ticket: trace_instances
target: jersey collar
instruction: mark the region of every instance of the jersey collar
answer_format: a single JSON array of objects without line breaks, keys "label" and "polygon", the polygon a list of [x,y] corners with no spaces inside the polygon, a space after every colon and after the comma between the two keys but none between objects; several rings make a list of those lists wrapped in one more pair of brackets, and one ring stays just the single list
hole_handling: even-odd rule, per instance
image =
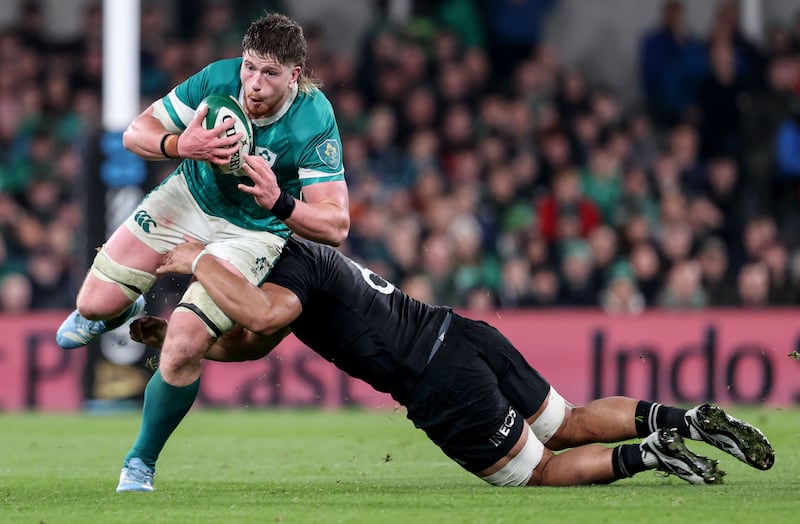
[{"label": "jersey collar", "polygon": [[[256,126],[262,127],[273,123],[280,119],[289,109],[296,98],[298,93],[298,86],[296,82],[290,91],[286,101],[277,113],[268,117],[257,119],[251,119],[252,124]],[[239,100],[240,104],[244,105],[244,92],[242,87],[239,96]]]}]

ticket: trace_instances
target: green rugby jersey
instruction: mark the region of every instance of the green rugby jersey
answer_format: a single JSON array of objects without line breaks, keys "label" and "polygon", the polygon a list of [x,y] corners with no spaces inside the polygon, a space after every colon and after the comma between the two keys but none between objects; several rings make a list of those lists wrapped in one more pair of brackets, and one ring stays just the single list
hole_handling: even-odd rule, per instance
[{"label": "green rugby jersey", "polygon": [[[280,187],[300,199],[302,187],[320,182],[344,180],[340,135],[331,104],[320,90],[314,89],[308,94],[295,88],[283,108],[276,114],[267,118],[251,120],[253,125],[255,153],[265,158],[275,173]],[[268,231],[287,238],[291,231],[268,211],[258,206],[252,196],[238,190],[237,186],[243,179],[230,174],[218,174],[205,162],[186,159],[182,161],[172,176],[180,172],[185,174],[190,191],[202,209],[208,214],[223,218],[236,225],[247,229]],[[231,95],[243,104],[243,91],[239,74],[242,58],[222,60],[212,63],[177,86],[155,104],[155,114],[170,132],[181,133],[193,118],[197,107],[206,96],[216,93]]]}]

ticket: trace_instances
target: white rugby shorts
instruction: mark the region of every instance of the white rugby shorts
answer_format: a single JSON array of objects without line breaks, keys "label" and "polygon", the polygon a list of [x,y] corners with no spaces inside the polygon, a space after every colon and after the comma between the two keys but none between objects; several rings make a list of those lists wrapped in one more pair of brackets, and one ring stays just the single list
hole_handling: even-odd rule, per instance
[{"label": "white rugby shorts", "polygon": [[267,276],[287,240],[269,232],[250,230],[239,227],[222,218],[206,214],[194,199],[182,174],[176,174],[151,191],[124,223],[128,230],[144,243],[159,253],[166,253],[184,241],[183,235],[187,235],[206,244],[206,252],[229,262],[241,272],[250,283],[259,284]]}]

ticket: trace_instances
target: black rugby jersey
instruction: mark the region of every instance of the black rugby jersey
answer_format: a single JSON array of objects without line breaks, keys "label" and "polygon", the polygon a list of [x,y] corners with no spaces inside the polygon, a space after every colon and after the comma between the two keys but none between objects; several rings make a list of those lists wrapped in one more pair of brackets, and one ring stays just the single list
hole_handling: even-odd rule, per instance
[{"label": "black rugby jersey", "polygon": [[292,237],[284,248],[277,264],[268,277],[267,281],[288,289],[299,297],[304,310],[290,326],[298,339],[348,374],[363,380],[379,391],[390,393],[394,399],[403,404],[407,402],[409,394],[426,365],[449,308],[426,305],[406,295],[389,282],[330,247]]}]

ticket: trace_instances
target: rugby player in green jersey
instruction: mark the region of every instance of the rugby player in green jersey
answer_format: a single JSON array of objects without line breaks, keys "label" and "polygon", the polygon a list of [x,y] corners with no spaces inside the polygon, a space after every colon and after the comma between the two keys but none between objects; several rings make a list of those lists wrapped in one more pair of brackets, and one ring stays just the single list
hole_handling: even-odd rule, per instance
[{"label": "rugby player in green jersey", "polygon": [[[81,347],[140,313],[144,307],[143,293],[147,292],[157,278],[155,271],[163,262],[165,255],[188,235],[203,241],[231,272],[256,285],[266,277],[292,231],[316,242],[338,245],[345,240],[350,226],[348,192],[344,177],[339,131],[330,102],[305,71],[307,44],[301,27],[289,17],[271,13],[253,22],[244,35],[242,57],[214,62],[185,80],[135,118],[123,135],[124,147],[147,160],[182,159],[175,171],[147,195],[126,221],[116,230],[98,252],[78,294],[76,309],[58,329],[57,344],[66,349]],[[123,470],[149,453],[139,442],[167,439],[196,399],[200,377],[200,360],[217,338],[232,328],[233,322],[216,305],[198,281],[192,282],[173,313],[164,344],[160,369],[146,385],[141,433],[125,460]],[[253,126],[254,155],[245,155],[244,172],[256,185],[241,184],[247,179],[214,171],[212,164],[227,165],[241,135],[225,136],[225,123],[208,130],[201,124],[207,110],[195,111],[205,97],[212,94],[232,95],[242,105]]]}]

